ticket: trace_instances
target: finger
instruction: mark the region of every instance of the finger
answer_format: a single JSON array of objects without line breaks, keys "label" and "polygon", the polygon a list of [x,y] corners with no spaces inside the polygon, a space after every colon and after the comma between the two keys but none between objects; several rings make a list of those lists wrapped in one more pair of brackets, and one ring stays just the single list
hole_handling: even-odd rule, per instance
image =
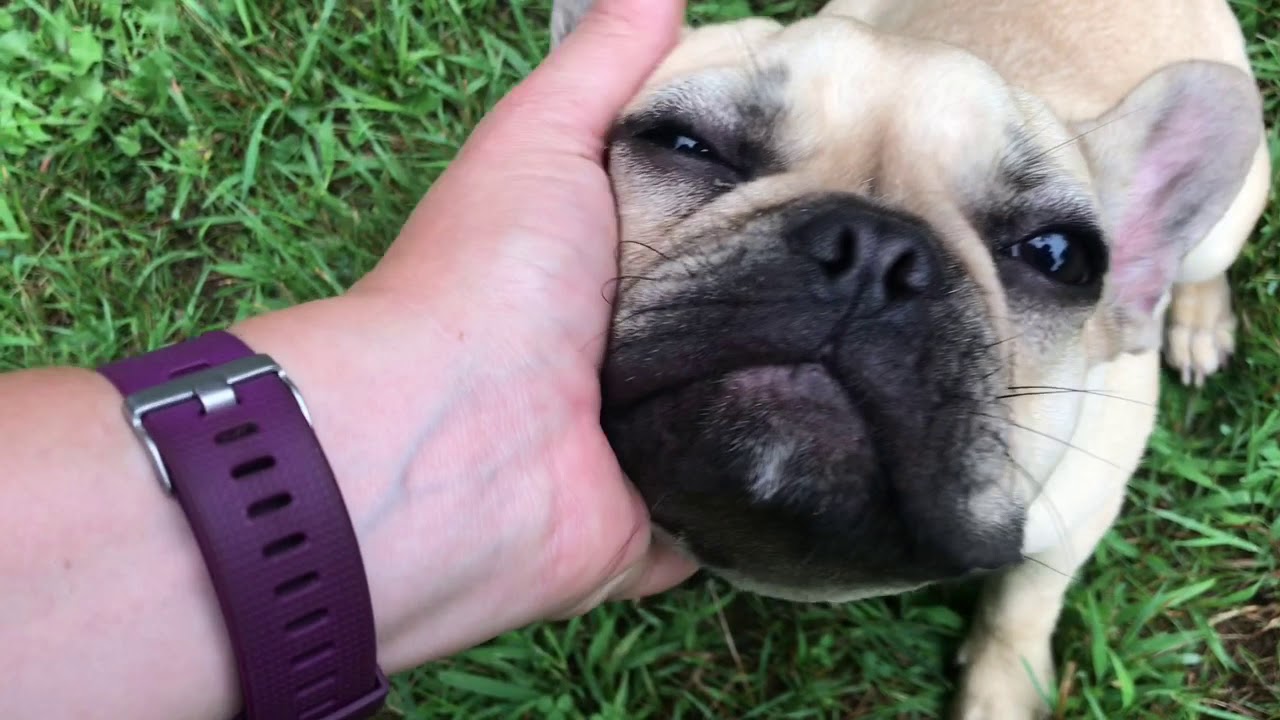
[{"label": "finger", "polygon": [[528,122],[532,114],[570,138],[602,143],[615,119],[675,43],[679,35],[685,4],[684,0],[597,0],[582,21],[530,76],[495,108],[495,114],[511,116],[515,123]]},{"label": "finger", "polygon": [[667,543],[660,541],[655,537],[646,555],[631,571],[625,581],[613,588],[609,595],[609,599],[615,600],[636,599],[645,597],[669,590],[690,577],[698,570],[698,566],[682,552]]},{"label": "finger", "polygon": [[654,539],[639,559],[584,598],[576,602],[570,609],[557,611],[550,614],[549,619],[561,620],[580,616],[609,601],[643,598],[672,588],[691,576],[697,571],[698,565],[674,548]]}]

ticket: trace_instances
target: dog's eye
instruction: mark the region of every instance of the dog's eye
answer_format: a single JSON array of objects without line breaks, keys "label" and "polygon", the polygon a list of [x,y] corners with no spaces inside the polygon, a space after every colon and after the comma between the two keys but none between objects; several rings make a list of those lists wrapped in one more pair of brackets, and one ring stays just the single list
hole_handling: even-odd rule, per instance
[{"label": "dog's eye", "polygon": [[1079,286],[1089,285],[1096,279],[1099,272],[1098,261],[1098,247],[1100,242],[1095,233],[1080,230],[1064,229],[1054,229],[1044,231],[1005,248],[1004,253],[1008,256],[1022,261],[1047,277],[1063,284]]},{"label": "dog's eye", "polygon": [[690,132],[673,125],[662,125],[639,133],[638,138],[666,150],[681,154],[694,156],[715,162],[722,162],[721,157],[709,143]]}]

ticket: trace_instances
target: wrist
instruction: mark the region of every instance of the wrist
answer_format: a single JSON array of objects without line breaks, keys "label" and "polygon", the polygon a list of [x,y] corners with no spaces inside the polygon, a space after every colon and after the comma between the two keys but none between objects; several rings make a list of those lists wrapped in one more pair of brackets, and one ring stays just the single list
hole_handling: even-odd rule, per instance
[{"label": "wrist", "polygon": [[153,461],[155,473],[186,516],[212,582],[235,655],[245,711],[250,718],[324,714],[335,719],[363,717],[384,702],[388,687],[377,662],[377,634],[367,576],[348,510],[298,391],[278,363],[226,332],[212,332],[101,366],[98,370],[124,397],[126,416]]},{"label": "wrist", "polygon": [[[306,403],[316,437],[333,473],[356,535],[369,586],[380,650],[401,611],[399,598],[387,581],[387,566],[398,561],[382,541],[381,525],[395,500],[389,499],[403,456],[412,441],[397,404],[407,395],[417,395],[381,360],[385,355],[385,340],[364,334],[370,324],[348,298],[332,298],[285,309],[245,320],[227,329],[256,352],[270,355],[289,376]],[[423,367],[423,375],[432,376],[432,370]]]},{"label": "wrist", "polygon": [[470,332],[457,316],[400,304],[395,293],[366,290],[265,315],[230,328],[255,351],[271,355],[290,375],[307,402],[319,441],[333,468],[357,534],[371,590],[382,666],[389,673],[453,653],[534,621],[572,614],[599,600],[597,588],[632,564],[648,544],[646,515],[639,497],[627,492],[598,421],[598,386],[590,358],[522,352],[520,342]]},{"label": "wrist", "polygon": [[[332,468],[358,536],[376,519],[378,502],[397,473],[398,465],[412,440],[411,429],[402,421],[405,397],[416,392],[392,365],[383,361],[386,340],[363,332],[370,323],[344,298],[332,298],[254,317],[227,328],[256,352],[270,355],[287,373],[305,400],[317,438]],[[421,368],[427,378],[446,371],[442,368]],[[415,384],[426,384],[426,380],[414,379]]]},{"label": "wrist", "polygon": [[[307,403],[319,442],[331,465],[355,529],[370,586],[382,666],[389,673],[462,649],[533,617],[519,603],[532,597],[529,588],[505,588],[518,549],[526,566],[547,538],[539,536],[539,519],[549,517],[549,510],[537,508],[541,498],[498,497],[475,485],[483,470],[474,466],[475,455],[503,453],[483,436],[505,423],[474,396],[481,394],[461,335],[445,332],[421,315],[391,305],[380,296],[351,294],[254,317],[228,329],[256,351],[270,355],[287,371]],[[411,317],[411,327],[396,326]],[[506,621],[503,612],[516,613]]]}]

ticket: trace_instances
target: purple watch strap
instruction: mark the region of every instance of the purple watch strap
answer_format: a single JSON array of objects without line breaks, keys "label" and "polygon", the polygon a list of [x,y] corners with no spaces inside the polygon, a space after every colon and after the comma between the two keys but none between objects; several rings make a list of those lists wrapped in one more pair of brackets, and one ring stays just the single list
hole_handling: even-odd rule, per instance
[{"label": "purple watch strap", "polygon": [[367,717],[383,705],[388,683],[377,665],[375,629],[368,585],[352,525],[332,472],[295,392],[278,368],[227,382],[219,369],[254,358],[270,364],[229,333],[215,332],[99,369],[127,398],[189,380],[197,387],[188,397],[130,414],[141,419],[141,435],[148,438],[189,521],[210,573],[235,653],[247,719],[349,720]]}]

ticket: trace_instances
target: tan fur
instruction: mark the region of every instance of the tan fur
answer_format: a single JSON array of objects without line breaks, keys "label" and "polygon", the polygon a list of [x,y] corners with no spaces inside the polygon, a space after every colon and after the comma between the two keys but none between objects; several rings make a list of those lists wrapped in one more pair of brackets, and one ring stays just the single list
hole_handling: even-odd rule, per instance
[{"label": "tan fur", "polygon": [[[960,208],[967,197],[985,188],[1006,140],[1003,130],[1006,123],[1036,127],[1035,141],[1045,150],[1065,144],[1071,138],[1060,124],[1046,120],[1049,111],[1037,99],[1019,96],[1011,106],[1007,84],[987,66],[945,44],[929,45],[874,33],[858,22],[801,21],[787,27],[755,19],[690,31],[636,99],[633,110],[653,102],[652,90],[709,68],[738,69],[784,63],[790,73],[788,96],[796,106],[783,127],[791,166],[786,174],[762,179],[704,208],[673,233],[669,219],[672,199],[667,188],[649,186],[646,179],[615,172],[625,239],[642,242],[623,249],[624,274],[642,274],[656,259],[649,246],[687,262],[691,271],[721,253],[683,238],[704,238],[762,207],[820,190],[860,192],[872,183],[887,204],[914,212],[938,229],[988,294],[989,311],[1003,336],[1020,338],[1007,344],[1010,355],[1020,357],[1011,386],[1078,386],[1087,360],[1079,344],[1045,341],[1033,333],[1018,333],[1003,321],[1010,315],[990,257]],[[1034,477],[1045,477],[1066,455],[1066,446],[1045,436],[1068,438],[1078,418],[1078,397],[1014,399],[1014,417],[1031,418],[1042,435],[1019,434],[1009,440],[1014,457]],[[1069,145],[1058,156],[1063,169],[1079,180],[1082,197],[1088,182],[1085,160]],[[643,304],[642,297],[667,292],[661,283],[642,283],[623,302],[624,306]],[[731,80],[714,77],[694,86],[707,95],[725,91]],[[1116,457],[1117,464],[1135,464],[1146,434],[1138,424],[1132,457]],[[1025,479],[1010,469],[1010,485],[1025,484]],[[929,158],[930,171],[920,172],[920,157]],[[624,333],[639,331],[640,327],[622,327]]]},{"label": "tan fur", "polygon": [[[1051,0],[978,3],[964,0],[834,0],[822,12],[847,15],[896,33],[948,42],[967,49],[992,64],[1006,79],[1043,99],[1060,118],[1069,121],[1095,118],[1117,103],[1146,76],[1170,63],[1194,58],[1228,63],[1252,75],[1238,26],[1228,6],[1219,0],[1182,0],[1153,7],[1143,0]],[[993,582],[963,657],[968,668],[955,715],[966,720],[1019,719],[1044,715],[1047,708],[1018,661],[1028,661],[1042,690],[1053,688],[1048,640],[1059,613],[1065,581],[1087,558],[1119,509],[1128,475],[1136,468],[1155,418],[1154,408],[1093,396],[1082,407],[1071,442],[1107,464],[1077,453],[1066,457],[1046,483],[1046,490],[1032,510],[1058,519],[1032,519],[1029,527],[1050,528],[1060,523],[1068,529],[1068,542],[1059,546],[1052,536],[1028,538],[1027,551],[1056,574],[1031,563]],[[1253,166],[1235,203],[1210,234],[1186,255],[1173,296],[1167,358],[1187,382],[1199,383],[1221,367],[1233,349],[1235,325],[1225,273],[1252,230],[1269,194],[1271,171],[1266,145],[1260,143]],[[1093,373],[1088,387],[1132,401],[1156,403],[1158,362],[1153,352],[1104,365]]]},{"label": "tan fur", "polygon": [[[1228,5],[1220,0],[1182,0],[1160,3],[1157,10],[1148,0],[998,0],[986,3],[969,0],[832,0],[820,14],[852,17],[887,31],[945,42],[962,47],[987,61],[1009,81],[1044,99],[1059,117],[1069,122],[1096,117],[1121,100],[1134,86],[1157,69],[1174,62],[1195,59],[1222,62],[1253,75],[1237,22]],[[1261,144],[1236,203],[1204,241],[1187,252],[1173,293],[1183,318],[1206,317],[1205,324],[1189,325],[1174,318],[1169,331],[1170,341],[1180,346],[1166,357],[1189,383],[1215,373],[1234,346],[1230,332],[1219,332],[1223,326],[1234,326],[1233,320],[1217,320],[1220,313],[1231,317],[1229,296],[1198,293],[1196,284],[1223,285],[1223,275],[1235,259],[1261,213],[1270,191],[1271,163],[1266,144]],[[1198,336],[1201,347],[1195,352],[1182,347],[1190,335]],[[1192,309],[1201,300],[1214,303],[1213,308]]]},{"label": "tan fur", "polygon": [[1218,0],[1181,0],[1154,5],[1148,0],[993,0],[985,3],[972,0],[833,0],[820,14],[850,16],[883,30],[912,37],[933,39],[961,47],[989,62],[1006,80],[1043,98],[1060,118],[1069,122],[1096,117],[1115,104],[1152,71],[1176,61],[1198,59],[1223,62],[1251,72],[1237,24],[1227,4]]},{"label": "tan fur", "polygon": [[[1158,69],[1188,59],[1214,60],[1250,72],[1238,25],[1223,0],[1180,0],[1153,5],[1142,0],[834,0],[815,18],[786,27],[760,18],[689,31],[626,112],[647,108],[674,85],[715,112],[715,102],[742,95],[753,70],[785,67],[788,110],[773,129],[786,153],[786,171],[747,183],[687,214],[695,202],[687,190],[648,178],[623,150],[611,163],[624,235],[622,274],[647,276],[622,295],[616,331],[622,337],[643,332],[649,320],[626,312],[676,294],[687,278],[735,250],[736,231],[755,220],[762,210],[817,192],[856,192],[917,215],[935,229],[983,290],[989,316],[1006,343],[1011,386],[1070,387],[1091,392],[1015,398],[1007,402],[1011,417],[1034,431],[1010,434],[1007,490],[1032,500],[1022,551],[1032,558],[991,583],[962,659],[968,664],[955,715],[968,720],[1027,720],[1049,710],[1034,688],[1053,688],[1049,643],[1068,581],[1115,519],[1155,421],[1159,382],[1159,350],[1122,354],[1119,321],[1102,309],[1088,321],[1031,308],[1013,308],[968,210],[994,188],[996,164],[1009,141],[1008,127],[1026,128],[1035,146],[1054,155],[1057,195],[1097,208],[1098,177],[1068,128],[1102,116]],[[1234,323],[1225,275],[1261,212],[1270,184],[1270,161],[1262,141],[1233,204],[1212,230],[1184,256],[1173,287],[1167,358],[1188,380],[1199,381],[1219,368],[1233,344]]]}]

